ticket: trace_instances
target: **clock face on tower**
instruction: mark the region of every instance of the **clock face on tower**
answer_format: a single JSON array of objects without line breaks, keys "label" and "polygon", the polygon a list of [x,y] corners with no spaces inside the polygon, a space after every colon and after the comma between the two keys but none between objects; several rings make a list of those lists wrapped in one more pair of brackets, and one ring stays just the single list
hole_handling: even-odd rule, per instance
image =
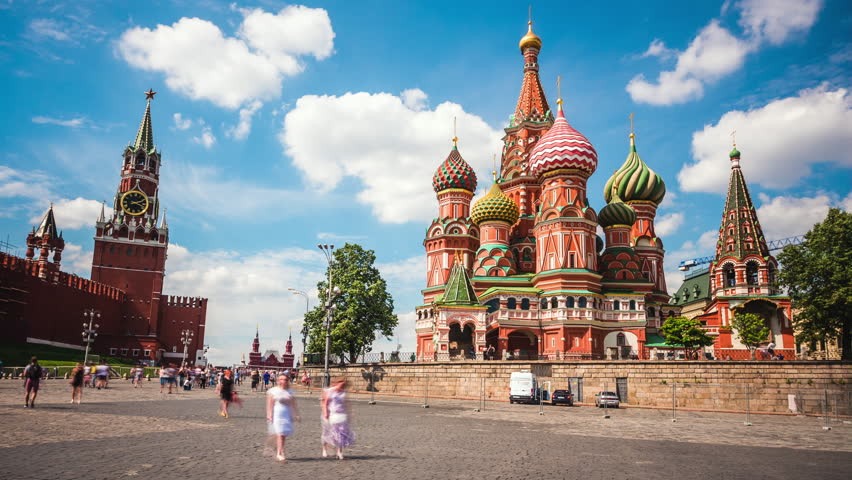
[{"label": "clock face on tower", "polygon": [[149,204],[147,195],[137,190],[132,190],[123,194],[120,201],[121,208],[126,214],[137,216],[143,214],[147,209]]}]

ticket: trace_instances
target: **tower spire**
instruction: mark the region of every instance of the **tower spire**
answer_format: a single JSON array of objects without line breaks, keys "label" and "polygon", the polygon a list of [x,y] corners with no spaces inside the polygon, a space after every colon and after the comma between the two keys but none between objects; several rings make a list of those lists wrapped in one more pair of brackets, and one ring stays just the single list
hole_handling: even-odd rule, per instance
[{"label": "tower spire", "polygon": [[134,151],[142,149],[146,152],[151,151],[154,147],[150,109],[151,101],[156,93],[151,88],[149,91],[145,92],[147,101],[146,108],[141,122],[139,127],[133,147]]},{"label": "tower spire", "polygon": [[100,214],[97,220],[97,222],[101,223],[105,222],[105,201],[102,201],[102,206]]},{"label": "tower spire", "polygon": [[458,137],[457,136],[457,119],[454,115],[453,122],[453,140],[452,138],[454,148],[457,148]]},{"label": "tower spire", "polygon": [[721,224],[716,260],[729,256],[742,259],[749,254],[757,254],[765,258],[770,255],[746,182],[739,164],[740,153],[735,146],[730,156],[732,170]]}]

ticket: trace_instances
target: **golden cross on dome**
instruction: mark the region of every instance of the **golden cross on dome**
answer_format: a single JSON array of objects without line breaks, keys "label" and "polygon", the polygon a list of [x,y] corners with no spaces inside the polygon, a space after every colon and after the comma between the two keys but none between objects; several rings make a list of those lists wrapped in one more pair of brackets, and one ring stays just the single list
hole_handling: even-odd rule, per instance
[{"label": "golden cross on dome", "polygon": [[153,99],[154,97],[158,92],[153,91],[153,89],[149,88],[149,91],[143,93],[147,94],[146,95],[146,99],[149,100]]},{"label": "golden cross on dome", "polygon": [[557,104],[561,106],[563,102],[562,100],[561,89],[561,76],[560,74],[557,78],[557,83],[558,97]]},{"label": "golden cross on dome", "polygon": [[630,123],[630,134],[633,135],[634,133],[634,119],[635,113],[630,113],[629,117]]},{"label": "golden cross on dome", "polygon": [[732,143],[735,148],[736,146],[736,130],[733,130],[730,135],[732,139]]},{"label": "golden cross on dome", "polygon": [[528,25],[530,25],[532,24],[531,15],[532,6],[531,3],[528,7]]},{"label": "golden cross on dome", "polygon": [[453,142],[454,146],[457,146],[458,137],[457,136],[457,119],[454,115],[453,124]]}]

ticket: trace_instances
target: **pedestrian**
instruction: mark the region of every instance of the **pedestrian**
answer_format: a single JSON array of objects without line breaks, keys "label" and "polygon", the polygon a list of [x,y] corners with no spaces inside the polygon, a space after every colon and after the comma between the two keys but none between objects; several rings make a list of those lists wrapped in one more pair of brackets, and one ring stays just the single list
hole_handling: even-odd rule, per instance
[{"label": "pedestrian", "polygon": [[774,358],[776,354],[775,353],[775,346],[776,346],[774,342],[770,342],[767,346],[767,351],[769,355],[769,356]]},{"label": "pedestrian", "polygon": [[105,361],[102,361],[101,364],[97,365],[96,369],[97,383],[96,383],[98,391],[102,388],[107,389],[107,380],[109,372],[109,368]]},{"label": "pedestrian", "polygon": [[[34,408],[34,403],[37,396],[43,369],[38,363],[36,356],[32,356],[30,364],[24,370],[23,374],[25,381],[25,389],[26,393],[25,400],[25,408]],[[32,399],[30,397],[32,393]]]},{"label": "pedestrian", "polygon": [[140,366],[137,366],[135,371],[134,374],[134,388],[139,388],[141,384],[142,378],[144,371],[144,367]]},{"label": "pedestrian", "polygon": [[72,388],[70,403],[74,403],[81,404],[84,378],[84,372],[85,368],[82,363],[77,363],[75,367],[71,372],[71,377],[69,382]]},{"label": "pedestrian", "polygon": [[276,436],[276,461],[286,462],[285,447],[286,436],[292,435],[294,430],[293,425],[293,420],[301,421],[296,404],[296,399],[290,388],[290,378],[286,375],[282,374],[277,377],[277,386],[270,388],[267,392],[267,404],[266,411],[269,428],[270,433]]},{"label": "pedestrian", "polygon": [[168,394],[171,394],[173,388],[176,388],[176,369],[174,368],[174,364],[170,364],[166,369],[165,368],[168,387]]},{"label": "pedestrian", "polygon": [[335,446],[338,459],[343,460],[343,448],[353,445],[355,438],[354,434],[350,429],[348,404],[345,391],[347,384],[345,378],[341,378],[331,386],[323,390],[321,402],[322,414],[322,457],[328,457],[328,446]]},{"label": "pedestrian", "polygon": [[83,385],[89,385],[92,379],[92,375],[90,373],[89,367],[84,365],[82,369],[83,371]]},{"label": "pedestrian", "polygon": [[218,382],[217,391],[221,400],[221,407],[219,413],[222,417],[228,418],[228,407],[233,398],[233,382],[231,370],[226,370],[223,375],[222,379]]},{"label": "pedestrian", "polygon": [[168,379],[167,376],[166,368],[165,366],[161,366],[159,370],[160,389],[160,393],[163,393],[166,384]]},{"label": "pedestrian", "polygon": [[256,392],[257,390],[260,379],[259,373],[256,369],[251,371],[251,389]]},{"label": "pedestrian", "polygon": [[179,379],[179,386],[182,387],[184,386],[184,381],[186,377],[187,373],[186,374],[186,369],[182,366],[179,371],[178,375]]},{"label": "pedestrian", "polygon": [[263,390],[266,390],[268,387],[270,376],[270,375],[269,371],[265,371],[263,375]]},{"label": "pedestrian", "polygon": [[487,354],[488,360],[494,360],[495,349],[493,345],[489,345],[489,346],[486,352]]},{"label": "pedestrian", "polygon": [[201,389],[206,389],[207,376],[207,370],[205,369],[201,369],[198,375],[199,383],[199,385]]},{"label": "pedestrian", "polygon": [[91,386],[90,384],[90,388],[95,388],[97,381],[97,367],[93,362],[90,369]]}]

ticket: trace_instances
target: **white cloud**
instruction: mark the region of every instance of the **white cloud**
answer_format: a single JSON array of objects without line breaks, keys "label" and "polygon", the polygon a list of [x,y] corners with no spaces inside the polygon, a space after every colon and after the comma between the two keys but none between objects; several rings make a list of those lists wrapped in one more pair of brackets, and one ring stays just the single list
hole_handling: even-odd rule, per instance
[{"label": "white cloud", "polygon": [[804,32],[810,29],[816,21],[817,16],[823,5],[822,0],[741,0],[737,6],[741,11],[741,16],[739,23],[748,35],[756,41],[767,40],[770,44],[778,45],[784,42],[795,32]]},{"label": "white cloud", "polygon": [[231,127],[226,131],[226,135],[237,140],[245,140],[248,136],[251,130],[252,122],[252,118],[257,111],[261,108],[262,103],[256,100],[249,103],[246,107],[241,109],[239,113],[239,123],[235,126]]},{"label": "white cloud", "polygon": [[82,277],[89,278],[91,273],[93,254],[93,250],[85,250],[79,245],[70,242],[66,242],[62,255],[61,266],[62,271],[78,275]]},{"label": "white cloud", "polygon": [[[718,19],[711,20],[690,43],[687,49],[681,52],[666,47],[662,40],[654,39],[641,57],[658,57],[664,60],[677,55],[677,62],[673,71],[661,71],[655,82],[648,82],[642,73],[632,78],[625,88],[634,102],[655,105],[669,105],[685,103],[703,97],[705,85],[711,84],[741,68],[748,54],[759,49],[766,43],[778,45],[787,40],[792,33],[807,31],[814,24],[817,14],[822,7],[822,0],[742,0],[736,5],[741,14],[739,22],[745,33],[744,38],[739,38],[721,25]],[[724,14],[728,7],[727,2],[722,9]]]},{"label": "white cloud", "polygon": [[852,212],[852,192],[850,192],[841,202],[839,206],[839,207],[848,212]]},{"label": "white cloud", "polygon": [[70,41],[71,37],[57,21],[50,19],[42,18],[32,20],[28,27],[29,31],[35,36],[40,37],[47,38],[59,41]]},{"label": "white cloud", "polygon": [[[74,230],[82,228],[93,228],[96,221],[100,213],[102,204],[97,201],[78,197],[74,199],[60,199],[53,202],[54,214],[57,226],[61,230]],[[38,202],[39,213],[29,219],[30,223],[38,224],[41,221],[49,205],[45,202]]]},{"label": "white cloud", "polygon": [[118,52],[127,63],[142,70],[163,72],[168,87],[192,99],[207,100],[220,107],[235,109],[253,100],[262,101],[279,97],[284,77],[300,73],[304,68],[297,57],[309,55],[321,60],[332,53],[334,33],[326,10],[298,6],[287,6],[274,16],[259,9],[243,10],[244,18],[238,29],[238,37],[227,37],[214,23],[197,18],[182,18],[171,26],[159,25],[155,28],[134,27],[124,32],[118,41]]},{"label": "white cloud", "polygon": [[183,118],[181,112],[173,114],[174,125],[177,130],[185,130],[189,129],[192,125],[192,120],[187,118],[188,119]]},{"label": "white cloud", "polygon": [[383,278],[390,284],[396,287],[397,290],[403,290],[405,286],[416,290],[421,287],[426,277],[426,260],[425,255],[417,255],[397,262],[381,263],[377,263],[376,267],[380,272]]},{"label": "white cloud", "polygon": [[366,236],[356,235],[347,235],[339,234],[328,232],[319,232],[316,237],[321,240],[342,241],[359,240],[366,239]]},{"label": "white cloud", "polygon": [[376,217],[382,222],[397,223],[433,219],[437,207],[430,180],[434,172],[450,151],[454,116],[458,119],[459,149],[465,159],[476,169],[486,170],[491,162],[491,154],[498,151],[502,133],[492,128],[478,116],[465,112],[459,104],[444,102],[431,110],[416,110],[406,105],[400,97],[391,94],[358,92],[337,96],[310,95],[299,98],[294,109],[285,116],[284,127],[279,137],[286,153],[311,185],[321,192],[333,190],[346,175],[361,181],[361,190],[357,195],[358,201],[371,207]]},{"label": "white cloud", "polygon": [[830,207],[843,204],[837,202],[829,194],[821,193],[811,197],[779,196],[772,198],[765,194],[758,195],[762,205],[756,210],[766,240],[775,240],[803,234],[810,230],[815,224],[824,220]]},{"label": "white cloud", "polygon": [[683,223],[685,217],[683,213],[679,212],[675,212],[664,215],[655,221],[655,231],[658,236],[663,238],[677,231]]},{"label": "white cloud", "polygon": [[717,244],[719,231],[717,230],[710,230],[701,234],[697,242],[697,247],[703,251],[708,251],[707,255],[714,254],[716,245]]},{"label": "white cloud", "polygon": [[36,116],[31,119],[33,123],[40,124],[50,124],[62,126],[75,128],[83,126],[87,120],[85,117],[79,117],[66,120],[43,116]]},{"label": "white cloud", "polygon": [[414,89],[407,89],[402,92],[400,96],[405,106],[412,110],[419,111],[425,109],[427,106],[427,101],[428,97],[426,93],[420,89],[416,88]]},{"label": "white cloud", "polygon": [[43,173],[38,171],[23,171],[14,169],[0,164],[0,198],[17,198],[15,197],[34,199],[40,199],[49,198],[53,195],[50,188],[50,183],[51,179]]},{"label": "white cloud", "polygon": [[[626,88],[634,102],[656,105],[669,105],[683,103],[703,96],[705,83],[711,83],[740,68],[750,48],[748,44],[738,39],[725,28],[720,26],[718,20],[713,20],[694,38],[686,50],[679,53],[675,70],[661,72],[656,83],[647,82],[643,75],[638,75],[629,82]],[[656,39],[646,52],[659,51],[654,42],[663,43]]]},{"label": "white cloud", "polygon": [[798,95],[774,101],[762,107],[748,111],[732,111],[723,115],[715,125],[708,125],[693,134],[692,153],[695,163],[683,166],[678,176],[681,191],[697,191],[724,194],[730,173],[726,152],[730,150],[731,140],[730,133],[736,129],[737,147],[742,153],[741,165],[748,182],[770,188],[785,188],[796,184],[802,178],[810,174],[810,165],[820,162],[833,163],[852,168],[852,97],[846,89],[829,90],[827,85],[800,91]]},{"label": "white cloud", "polygon": [[216,142],[216,137],[212,132],[210,126],[204,126],[200,135],[199,136],[193,137],[193,141],[201,145],[205,148],[209,150]]}]

